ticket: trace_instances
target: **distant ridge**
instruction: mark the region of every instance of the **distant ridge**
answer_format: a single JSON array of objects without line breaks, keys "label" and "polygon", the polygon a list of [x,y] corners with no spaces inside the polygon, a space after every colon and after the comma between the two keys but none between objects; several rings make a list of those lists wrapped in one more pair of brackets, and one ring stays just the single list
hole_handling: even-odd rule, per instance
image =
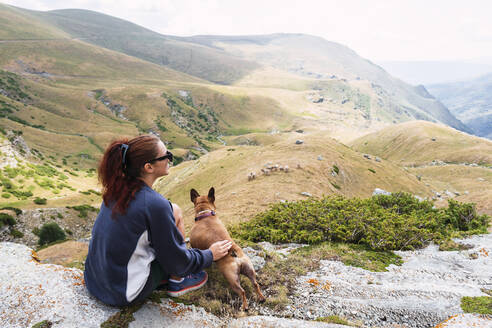
[{"label": "distant ridge", "polygon": [[450,109],[452,113],[470,127],[476,135],[485,137],[492,140],[492,72],[475,79],[453,83],[429,85],[428,87],[431,92]]}]

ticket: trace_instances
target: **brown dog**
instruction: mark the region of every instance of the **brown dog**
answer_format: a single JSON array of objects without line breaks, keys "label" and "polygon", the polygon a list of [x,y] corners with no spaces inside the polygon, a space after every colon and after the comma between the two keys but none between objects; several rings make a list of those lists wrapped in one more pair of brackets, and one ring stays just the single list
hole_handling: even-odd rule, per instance
[{"label": "brown dog", "polygon": [[190,237],[190,243],[193,248],[203,249],[207,249],[215,242],[222,240],[231,240],[232,246],[228,254],[224,257],[216,262],[219,269],[235,292],[242,297],[243,304],[242,307],[244,311],[248,310],[248,305],[244,290],[240,284],[240,273],[248,277],[254,286],[260,302],[265,301],[265,298],[261,292],[258,284],[256,280],[256,273],[250,259],[242,250],[231,238],[227,230],[223,224],[218,218],[215,213],[215,191],[213,187],[209,190],[208,196],[200,196],[195,189],[191,189],[190,193],[191,199],[195,206],[195,222],[191,230]]}]

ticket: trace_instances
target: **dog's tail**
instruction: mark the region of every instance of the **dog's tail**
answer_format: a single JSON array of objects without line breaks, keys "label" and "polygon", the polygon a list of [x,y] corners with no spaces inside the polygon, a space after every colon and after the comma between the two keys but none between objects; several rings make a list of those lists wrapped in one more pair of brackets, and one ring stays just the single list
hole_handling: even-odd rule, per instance
[{"label": "dog's tail", "polygon": [[232,245],[229,251],[229,254],[233,257],[243,257],[244,254],[241,248],[233,241],[232,240]]}]

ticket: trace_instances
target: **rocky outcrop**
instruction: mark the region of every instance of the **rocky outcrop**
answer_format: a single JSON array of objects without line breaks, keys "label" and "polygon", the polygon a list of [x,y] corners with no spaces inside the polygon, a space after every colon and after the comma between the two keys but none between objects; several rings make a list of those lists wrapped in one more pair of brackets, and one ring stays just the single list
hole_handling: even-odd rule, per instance
[{"label": "rocky outcrop", "polygon": [[0,244],[0,294],[2,298],[0,305],[0,321],[3,327],[29,327],[44,320],[52,322],[54,327],[96,327],[118,311],[118,309],[105,306],[92,298],[87,292],[84,284],[82,272],[80,270],[49,264],[41,264],[36,261],[32,250],[26,246],[12,243],[5,242]]},{"label": "rocky outcrop", "polygon": [[[140,306],[127,321],[132,328],[165,327],[232,327],[341,328],[349,326],[313,321],[334,316],[345,318],[361,327],[378,327],[385,328],[404,327],[408,328],[443,327],[451,328],[492,327],[492,317],[463,313],[460,306],[462,296],[485,296],[484,290],[490,290],[492,286],[491,268],[492,234],[473,236],[465,241],[473,247],[463,251],[439,251],[435,245],[416,251],[397,252],[405,263],[401,266],[390,265],[387,272],[373,272],[358,268],[344,265],[339,261],[322,261],[320,269],[298,278],[298,283],[290,302],[284,310],[275,310],[264,306],[255,308],[256,315],[237,318],[216,316],[195,305],[186,305],[165,297],[156,302],[159,297],[150,299]],[[0,296],[0,321],[5,328],[28,327],[43,321],[50,322],[53,327],[98,327],[103,323],[116,317],[122,309],[106,306],[89,295],[85,287],[81,270],[50,264],[42,264],[37,261],[37,254],[24,245],[5,242],[0,244]],[[288,256],[290,250],[303,246],[296,244],[277,246],[267,243],[258,243],[265,252],[284,252],[283,256]],[[259,252],[251,250],[250,256],[257,256]]]},{"label": "rocky outcrop", "polygon": [[[463,322],[484,322],[480,327],[492,327],[492,319],[463,314],[460,304],[462,296],[488,296],[481,290],[492,288],[492,278],[490,271],[492,260],[489,255],[492,251],[492,234],[471,237],[463,242],[474,245],[471,249],[463,251],[439,251],[435,244],[421,250],[397,252],[405,262],[402,266],[389,265],[388,272],[372,272],[359,268],[347,266],[337,261],[322,261],[320,270],[298,278],[298,287],[288,309],[275,315],[288,316],[306,320],[333,315],[338,315],[354,322],[361,322],[367,327],[401,327],[414,328],[433,327],[446,320],[444,327],[468,327]],[[265,315],[269,312],[259,312]],[[459,317],[463,319],[450,320]]]}]

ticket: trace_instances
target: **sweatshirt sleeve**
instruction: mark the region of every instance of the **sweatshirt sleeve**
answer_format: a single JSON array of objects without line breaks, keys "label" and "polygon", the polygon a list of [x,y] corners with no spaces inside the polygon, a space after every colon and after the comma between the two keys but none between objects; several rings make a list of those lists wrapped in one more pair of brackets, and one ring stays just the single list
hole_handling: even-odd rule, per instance
[{"label": "sweatshirt sleeve", "polygon": [[179,230],[176,227],[171,205],[167,200],[162,197],[156,197],[148,204],[149,218],[149,237],[151,245],[154,249],[157,260],[164,270],[170,274],[181,276],[185,276],[192,273],[196,273],[211,265],[213,260],[213,256],[211,250],[188,249]]}]

